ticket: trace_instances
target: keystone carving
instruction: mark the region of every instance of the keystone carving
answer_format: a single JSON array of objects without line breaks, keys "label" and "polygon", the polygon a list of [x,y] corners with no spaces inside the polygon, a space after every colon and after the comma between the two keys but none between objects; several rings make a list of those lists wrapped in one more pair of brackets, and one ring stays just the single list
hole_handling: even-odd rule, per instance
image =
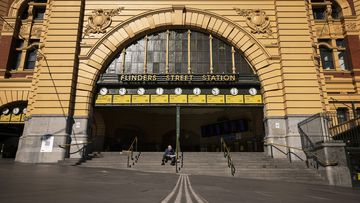
[{"label": "keystone carving", "polygon": [[260,34],[265,33],[269,35],[267,36],[272,36],[272,32],[270,28],[270,22],[269,18],[266,14],[266,12],[260,9],[242,9],[234,8],[234,9],[238,15],[240,15],[246,17],[246,21],[247,25],[251,28],[251,32],[255,34]]},{"label": "keystone carving", "polygon": [[91,15],[88,19],[88,23],[86,27],[85,33],[83,34],[88,35],[91,33],[96,34],[102,33],[106,33],[106,28],[107,28],[111,25],[112,21],[112,17],[120,13],[120,11],[124,9],[123,7],[120,7],[116,9],[97,9],[93,11],[92,12],[92,17]]}]

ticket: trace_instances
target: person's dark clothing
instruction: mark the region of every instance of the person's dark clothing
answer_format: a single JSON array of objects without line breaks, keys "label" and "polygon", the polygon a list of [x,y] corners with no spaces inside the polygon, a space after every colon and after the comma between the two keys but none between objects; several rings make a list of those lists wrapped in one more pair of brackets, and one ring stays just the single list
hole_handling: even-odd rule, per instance
[{"label": "person's dark clothing", "polygon": [[164,153],[162,161],[162,165],[165,165],[165,161],[166,162],[169,160],[171,160],[171,165],[175,165],[175,156],[174,156],[175,154],[173,149],[169,149],[167,148]]}]

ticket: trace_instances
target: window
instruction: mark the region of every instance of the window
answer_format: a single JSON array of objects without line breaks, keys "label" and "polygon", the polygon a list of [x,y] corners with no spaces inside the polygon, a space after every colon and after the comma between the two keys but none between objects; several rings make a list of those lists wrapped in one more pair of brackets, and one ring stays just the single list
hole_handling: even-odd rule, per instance
[{"label": "window", "polygon": [[325,19],[326,11],[326,7],[322,7],[318,8],[313,8],[313,15],[315,20],[320,20]]},{"label": "window", "polygon": [[337,114],[337,119],[339,124],[343,123],[347,121],[349,117],[348,109],[346,108],[339,108],[336,110]]},{"label": "window", "polygon": [[342,18],[342,12],[341,8],[338,3],[334,0],[328,0],[318,1],[312,0],[312,6],[313,16],[315,20],[322,20],[339,19],[341,16]]},{"label": "window", "polygon": [[342,17],[342,12],[341,8],[336,1],[333,1],[331,7],[331,11],[332,11],[331,15],[333,19],[340,19],[338,18]]},{"label": "window", "polygon": [[322,67],[327,70],[332,69],[334,69],[332,50],[327,47],[323,46],[321,46],[320,49],[320,55],[321,59]]},{"label": "window", "polygon": [[35,67],[37,55],[37,49],[35,48],[31,48],[33,49],[28,50],[26,58],[25,69],[34,69]]},{"label": "window", "polygon": [[328,70],[349,70],[349,67],[347,62],[347,58],[346,47],[344,39],[320,39],[318,40],[319,44],[319,48],[321,61],[323,69]]},{"label": "window", "polygon": [[15,50],[13,52],[14,54],[12,56],[12,63],[10,67],[11,67],[11,70],[15,70],[19,68],[21,63],[22,52],[23,44],[24,46],[24,41],[20,39],[16,39],[15,44]]},{"label": "window", "polygon": [[[22,8],[19,12],[14,32],[15,33],[13,42],[12,47],[14,47],[11,52],[11,60],[8,64],[7,71],[17,71],[30,70],[35,68],[37,57],[37,51],[40,40],[38,34],[39,33],[33,33],[36,29],[30,29],[31,33],[21,36],[19,35],[21,29],[25,29],[33,27],[34,25],[38,26],[42,24],[40,20],[44,20],[45,16],[46,6],[47,0],[29,0]],[[11,77],[11,74],[7,74],[7,77]]]},{"label": "window", "polygon": [[205,33],[191,30],[169,30],[147,35],[137,41],[133,42],[118,54],[108,67],[105,73],[122,74],[142,74],[146,73],[155,74],[183,74],[192,73],[196,74],[213,73],[223,74],[224,73],[235,73],[253,75],[252,69],[243,56],[241,52],[236,49],[222,40]]},{"label": "window", "polygon": [[45,12],[46,8],[44,7],[34,7],[33,18],[35,20],[43,20],[45,15]]}]

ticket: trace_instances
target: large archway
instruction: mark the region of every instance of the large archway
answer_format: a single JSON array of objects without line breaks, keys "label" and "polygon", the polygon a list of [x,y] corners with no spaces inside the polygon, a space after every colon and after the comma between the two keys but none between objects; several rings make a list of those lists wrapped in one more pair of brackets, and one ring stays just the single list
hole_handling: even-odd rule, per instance
[{"label": "large archway", "polygon": [[[262,84],[262,75],[267,73],[261,70],[270,65],[271,56],[253,34],[252,34],[237,24],[221,16],[207,11],[181,6],[172,6],[174,7],[160,9],[147,12],[132,18],[117,25],[103,36],[85,55],[80,56],[80,61],[77,81],[75,110],[74,113],[75,120],[86,123],[91,129],[91,120],[86,119],[93,115],[93,105],[97,95],[98,91],[97,83],[101,75],[116,56],[127,46],[138,39],[152,33],[164,30],[185,29],[189,29],[208,34],[223,41],[235,50],[239,52],[247,62],[258,79],[258,94],[267,88],[271,89],[274,84]],[[77,134],[77,141],[85,142],[86,136],[80,139],[78,137],[82,135]],[[261,104],[264,99],[260,99]],[[263,112],[260,116],[263,117]]]},{"label": "large archway", "polygon": [[[127,43],[135,38],[158,29],[165,28],[187,27],[205,31],[221,38],[242,52],[245,57],[252,66],[259,78],[261,83],[263,82],[262,76],[266,72],[261,70],[270,65],[270,55],[261,43],[257,40],[255,36],[239,25],[224,17],[214,13],[198,9],[181,6],[174,6],[167,8],[159,9],[150,11],[129,19],[117,25],[103,36],[87,53],[86,55],[80,56],[80,60],[77,84],[77,101],[75,104],[75,116],[81,117],[91,115],[91,105],[94,98],[94,88],[101,72],[103,72],[116,53],[123,49]],[[267,84],[262,84],[262,88],[267,88]]]}]

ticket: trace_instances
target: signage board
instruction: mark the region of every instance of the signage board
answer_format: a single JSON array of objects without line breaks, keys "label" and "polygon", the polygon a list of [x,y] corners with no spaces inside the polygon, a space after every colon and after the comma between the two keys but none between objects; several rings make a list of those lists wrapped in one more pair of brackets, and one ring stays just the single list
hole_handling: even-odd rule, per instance
[{"label": "signage board", "polygon": [[188,99],[187,95],[172,95],[168,96],[170,97],[170,103],[173,104],[183,104],[188,103]]},{"label": "signage board", "polygon": [[113,103],[116,104],[130,104],[131,102],[131,95],[114,95],[113,98]]},{"label": "signage board", "polygon": [[150,98],[149,95],[132,95],[132,103],[137,104],[146,104],[150,102]]},{"label": "signage board", "polygon": [[169,103],[169,95],[151,95],[151,103],[156,103],[160,104]]},{"label": "signage board", "polygon": [[247,95],[243,96],[245,97],[245,103],[250,104],[260,104],[262,103],[262,99],[261,95]]},{"label": "signage board", "polygon": [[242,95],[226,95],[226,103],[229,104],[240,104],[244,103],[244,96]]},{"label": "signage board", "polygon": [[97,97],[95,103],[98,104],[107,104],[112,103],[112,95],[97,95]]},{"label": "signage board", "polygon": [[206,95],[188,95],[188,103],[190,103],[199,104],[206,103]]},{"label": "signage board", "polygon": [[207,95],[207,103],[214,104],[220,104],[225,103],[225,99],[224,95]]}]

